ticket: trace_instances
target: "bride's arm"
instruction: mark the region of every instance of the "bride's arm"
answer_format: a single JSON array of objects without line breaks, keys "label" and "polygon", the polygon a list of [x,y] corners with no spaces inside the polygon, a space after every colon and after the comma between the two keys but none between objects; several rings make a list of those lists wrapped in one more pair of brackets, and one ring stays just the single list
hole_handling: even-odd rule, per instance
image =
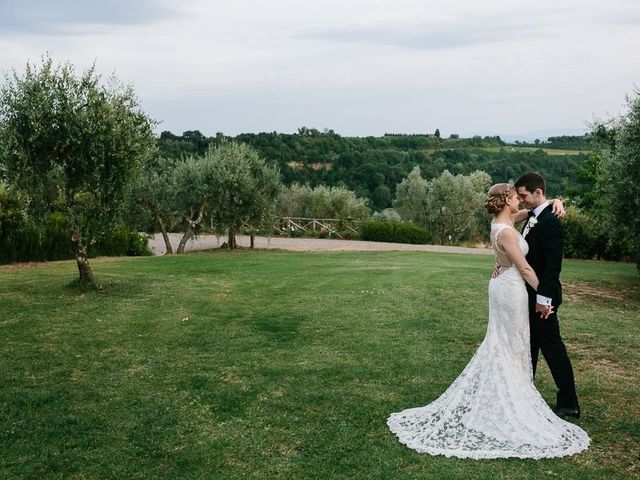
[{"label": "bride's arm", "polygon": [[528,214],[529,210],[525,209],[522,209],[517,212],[511,215],[511,221],[513,225],[515,225],[520,222],[523,221],[528,218]]},{"label": "bride's arm", "polygon": [[560,218],[564,217],[565,213],[566,213],[565,210],[564,205],[561,199],[559,198],[555,198],[557,199],[550,199],[548,200],[550,205],[552,209],[552,213],[557,217]]},{"label": "bride's arm", "polygon": [[[565,214],[565,209],[563,203],[561,199],[557,198],[548,200],[554,214],[559,218],[562,218]],[[511,215],[511,220],[514,225],[518,223],[527,219],[529,210],[525,209],[522,209],[517,212]]]},{"label": "bride's arm", "polygon": [[531,266],[527,262],[520,248],[518,238],[516,232],[508,227],[498,234],[498,241],[503,250],[513,265],[515,265],[518,270],[527,283],[535,290],[537,290],[539,284],[539,280]]}]

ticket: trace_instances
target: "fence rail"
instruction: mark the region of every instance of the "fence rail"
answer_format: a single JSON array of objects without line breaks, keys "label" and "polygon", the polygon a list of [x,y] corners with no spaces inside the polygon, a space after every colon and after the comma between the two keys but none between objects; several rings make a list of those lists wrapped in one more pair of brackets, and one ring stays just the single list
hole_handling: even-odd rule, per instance
[{"label": "fence rail", "polygon": [[275,231],[283,235],[290,235],[295,231],[301,231],[312,234],[315,233],[325,233],[340,238],[344,237],[338,232],[351,232],[357,235],[359,233],[357,229],[362,222],[357,220],[345,219],[326,219],[298,217],[282,217],[274,226]]}]

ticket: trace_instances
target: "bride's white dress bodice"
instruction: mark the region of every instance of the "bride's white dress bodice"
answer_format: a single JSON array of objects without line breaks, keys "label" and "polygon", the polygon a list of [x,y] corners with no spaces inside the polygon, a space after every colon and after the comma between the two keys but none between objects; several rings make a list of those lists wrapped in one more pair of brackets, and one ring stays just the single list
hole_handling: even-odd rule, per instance
[{"label": "bride's white dress bodice", "polygon": [[510,224],[499,223],[491,222],[490,241],[498,262],[501,265],[509,265],[511,262],[506,254],[498,242],[499,234],[506,229],[510,229],[516,232],[520,248],[524,256],[528,255],[529,248],[528,244],[521,234]]},{"label": "bride's white dress bodice", "polygon": [[[588,448],[590,438],[582,429],[557,417],[534,387],[533,380],[529,336],[528,301],[524,280],[514,265],[502,269],[502,273],[489,281],[489,319],[485,338],[463,371],[440,397],[426,406],[408,409],[391,415],[387,421],[389,427],[405,445],[420,452],[467,458],[503,458],[507,457],[536,458],[558,457],[574,454]],[[501,231],[513,226],[493,223],[491,231],[491,240],[498,262],[504,265],[510,263],[496,241]],[[517,231],[522,252],[526,255],[528,248],[527,243]]]}]

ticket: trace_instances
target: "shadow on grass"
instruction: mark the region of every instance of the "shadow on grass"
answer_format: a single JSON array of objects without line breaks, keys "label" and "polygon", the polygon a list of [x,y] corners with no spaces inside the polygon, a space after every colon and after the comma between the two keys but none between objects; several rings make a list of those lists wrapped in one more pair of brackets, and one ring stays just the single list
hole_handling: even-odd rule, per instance
[{"label": "shadow on grass", "polygon": [[284,312],[280,314],[255,316],[248,319],[249,325],[257,332],[262,334],[265,339],[279,343],[289,342],[297,338],[299,334],[299,328],[301,324],[305,319],[302,315],[298,314]]},{"label": "shadow on grass", "polygon": [[63,285],[63,291],[68,296],[103,295],[119,297],[136,297],[145,295],[153,291],[153,281],[149,281],[148,277],[133,276],[127,277],[119,275],[120,276],[101,275],[100,280],[97,285],[89,285],[80,283],[78,277]]}]

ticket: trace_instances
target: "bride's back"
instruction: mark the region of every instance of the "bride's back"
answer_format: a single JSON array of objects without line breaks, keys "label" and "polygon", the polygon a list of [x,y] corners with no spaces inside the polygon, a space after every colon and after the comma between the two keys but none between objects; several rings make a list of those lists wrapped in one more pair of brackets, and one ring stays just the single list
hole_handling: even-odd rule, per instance
[{"label": "bride's back", "polygon": [[497,262],[501,267],[505,268],[513,266],[513,263],[503,249],[501,248],[499,238],[502,231],[506,229],[512,229],[518,235],[519,245],[523,254],[526,255],[528,251],[528,246],[526,242],[523,238],[512,225],[503,223],[496,223],[492,222],[491,227],[490,238],[491,244],[495,254]]}]

